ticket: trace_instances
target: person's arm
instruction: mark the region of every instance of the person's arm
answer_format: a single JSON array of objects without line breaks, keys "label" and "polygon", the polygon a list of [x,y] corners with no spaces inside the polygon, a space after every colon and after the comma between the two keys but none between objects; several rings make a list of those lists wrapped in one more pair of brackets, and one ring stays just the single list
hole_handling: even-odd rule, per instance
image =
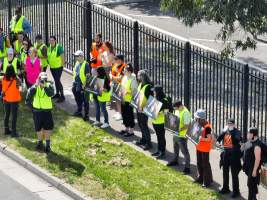
[{"label": "person's arm", "polygon": [[225,132],[222,132],[218,137],[216,142],[220,144],[223,139],[225,135]]},{"label": "person's arm", "polygon": [[199,140],[204,141],[211,141],[212,139],[212,134],[211,136],[212,131],[211,128],[207,127],[206,130],[206,134],[207,132],[206,137],[207,138],[201,137],[201,139]]},{"label": "person's arm", "polygon": [[31,106],[32,105],[32,101],[34,96],[36,92],[36,85],[34,85],[30,88],[29,88],[27,92],[25,101],[26,105]]},{"label": "person's arm", "polygon": [[5,44],[7,48],[10,48],[11,44],[10,40],[8,36],[6,36],[6,44]]},{"label": "person's arm", "polygon": [[49,97],[53,97],[55,93],[54,88],[52,85],[53,84],[47,83],[46,84],[44,88],[44,90],[47,96]]},{"label": "person's arm", "polygon": [[261,148],[258,146],[256,146],[254,150],[255,160],[253,171],[252,173],[252,177],[256,177],[257,175],[257,171],[259,167],[261,159]]},{"label": "person's arm", "polygon": [[26,34],[30,34],[32,31],[32,26],[29,21],[25,18],[24,17],[22,28],[23,26],[23,29]]},{"label": "person's arm", "polygon": [[[147,99],[148,99],[151,94],[152,96],[151,85],[148,85],[145,90],[144,94]],[[145,86],[144,85],[144,87],[145,87]]]},{"label": "person's arm", "polygon": [[133,96],[135,94],[136,94],[138,86],[138,84],[135,78],[134,78],[131,84],[131,88]]},{"label": "person's arm", "polygon": [[62,65],[63,67],[65,64],[65,59],[64,52],[64,48],[60,45],[59,44],[57,51],[57,56],[60,56],[61,57]]}]

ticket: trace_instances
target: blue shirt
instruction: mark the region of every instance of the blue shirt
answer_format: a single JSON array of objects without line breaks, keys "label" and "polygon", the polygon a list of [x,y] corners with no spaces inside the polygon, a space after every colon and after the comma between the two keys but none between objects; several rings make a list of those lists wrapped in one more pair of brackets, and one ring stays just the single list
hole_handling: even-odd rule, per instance
[{"label": "blue shirt", "polygon": [[24,31],[26,34],[30,34],[32,31],[32,26],[29,21],[25,18],[24,18],[22,26]]}]

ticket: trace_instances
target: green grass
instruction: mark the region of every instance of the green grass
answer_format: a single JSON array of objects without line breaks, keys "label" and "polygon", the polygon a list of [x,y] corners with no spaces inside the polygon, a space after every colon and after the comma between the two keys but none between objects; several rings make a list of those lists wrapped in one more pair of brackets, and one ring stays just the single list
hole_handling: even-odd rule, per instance
[{"label": "green grass", "polygon": [[[202,200],[209,200],[222,199],[216,192],[202,189],[199,185],[195,184],[187,177],[172,169],[167,167],[137,151],[125,144],[120,140],[101,130],[93,127],[79,119],[71,117],[65,112],[58,109],[54,110],[55,129],[52,138],[52,146],[53,152],[49,156],[34,151],[36,140],[36,135],[33,128],[32,114],[30,110],[21,104],[17,128],[22,136],[18,139],[13,139],[3,136],[3,126],[1,122],[1,140],[41,167],[46,169],[54,175],[65,180],[79,190],[91,196],[96,199],[117,199],[156,200],[191,200],[195,199]],[[3,115],[1,114],[0,118],[3,123]],[[1,104],[0,110],[4,110]]]}]

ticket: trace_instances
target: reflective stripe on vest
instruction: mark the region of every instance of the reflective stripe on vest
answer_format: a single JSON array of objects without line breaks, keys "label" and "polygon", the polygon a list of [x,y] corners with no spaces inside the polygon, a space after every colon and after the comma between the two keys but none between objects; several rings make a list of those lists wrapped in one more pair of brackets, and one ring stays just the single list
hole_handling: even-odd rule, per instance
[{"label": "reflective stripe on vest", "polygon": [[121,84],[123,88],[124,92],[124,102],[131,102],[132,98],[132,92],[131,85],[134,78],[132,78],[128,79],[127,76],[124,76],[122,80],[122,83]]},{"label": "reflective stripe on vest", "polygon": [[47,52],[48,60],[48,61],[50,68],[58,68],[62,67],[62,63],[61,56],[57,56],[58,48],[59,44],[56,44],[56,47],[53,48],[53,51],[51,45],[49,47]]},{"label": "reflective stripe on vest", "polygon": [[[178,116],[179,116],[179,129],[182,129],[184,126],[183,117],[186,112],[188,112],[190,114],[190,118],[191,118],[191,114],[185,106],[182,111],[175,110],[175,115]],[[188,130],[189,129],[184,129],[186,130],[179,131],[179,133],[178,137],[185,137]]]},{"label": "reflective stripe on vest", "polygon": [[[6,58],[8,57],[4,58],[3,67],[3,72],[5,73],[7,69],[9,62],[8,63],[8,58]],[[17,58],[14,58],[12,62],[12,65],[16,74],[17,74],[17,62],[18,62]]]},{"label": "reflective stripe on vest", "polygon": [[110,100],[111,95],[111,91],[107,92],[103,91],[101,96],[97,96],[98,101],[101,102],[109,102]]},{"label": "reflective stripe on vest", "polygon": [[147,84],[141,88],[142,84],[140,83],[138,87],[138,92],[140,92],[140,97],[138,98],[142,99],[142,102],[140,102],[140,107],[143,108],[144,108],[145,105],[147,101],[147,99],[145,95],[145,92],[146,88],[150,85],[148,84]]},{"label": "reflective stripe on vest", "polygon": [[[84,86],[86,82],[85,67],[87,63],[88,62],[84,61],[83,62],[80,68],[79,72],[79,76],[81,81]],[[75,81],[76,74],[76,70],[78,66],[80,63],[78,62],[76,62],[73,72],[73,80]]]},{"label": "reflective stripe on vest", "polygon": [[[206,141],[200,140],[198,144],[196,146],[197,150],[201,152],[210,152],[210,151],[212,148],[213,139],[212,139],[208,141]],[[210,124],[206,124],[203,129],[202,132],[201,138],[205,138],[204,137],[206,134],[206,128],[211,128],[211,125]]]},{"label": "reflective stripe on vest", "polygon": [[34,46],[37,50],[37,54],[39,58],[41,61],[41,66],[42,68],[47,67],[48,64],[47,59],[48,58],[42,58],[44,57],[42,53],[42,50],[45,46],[46,48],[48,47],[44,44],[42,44],[38,47],[37,43],[35,43]]},{"label": "reflective stripe on vest", "polygon": [[[46,94],[44,89],[41,89],[41,88],[39,85],[36,90],[36,92],[34,96],[33,103],[33,108],[38,109],[46,109],[44,110],[52,109],[53,105],[52,107],[52,100],[50,96],[49,98]],[[49,84],[48,82],[47,84]]]},{"label": "reflective stripe on vest", "polygon": [[23,22],[25,18],[25,16],[21,16],[19,20],[16,22],[16,17],[15,15],[12,19],[11,26],[11,31],[15,33],[24,32],[23,27]]}]

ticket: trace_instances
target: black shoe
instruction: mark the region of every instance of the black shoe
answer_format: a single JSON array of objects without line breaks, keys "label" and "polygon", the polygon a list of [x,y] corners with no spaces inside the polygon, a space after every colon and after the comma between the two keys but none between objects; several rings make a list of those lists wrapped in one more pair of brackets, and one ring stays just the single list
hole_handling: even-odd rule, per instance
[{"label": "black shoe", "polygon": [[134,136],[134,133],[132,133],[126,132],[124,135],[124,137],[129,137]]},{"label": "black shoe", "polygon": [[42,152],[44,151],[44,147],[43,143],[38,143],[35,148],[37,151]]},{"label": "black shoe", "polygon": [[161,152],[163,151],[159,152],[159,155],[155,158],[157,159],[161,159],[165,157],[165,152]]},{"label": "black shoe", "polygon": [[166,166],[178,166],[179,165],[177,161],[173,160],[173,161],[168,162]]},{"label": "black shoe", "polygon": [[144,150],[146,151],[152,149],[152,145],[150,144],[151,145],[146,144],[143,149]]},{"label": "black shoe", "polygon": [[210,184],[202,184],[202,187],[205,188],[209,188],[210,186]]},{"label": "black shoe", "polygon": [[65,97],[63,96],[62,96],[58,98],[57,103],[61,103],[65,101]]},{"label": "black shoe", "polygon": [[157,157],[160,153],[158,150],[157,152],[150,154],[153,156]]},{"label": "black shoe", "polygon": [[120,130],[122,131],[118,132],[119,134],[123,135],[127,133],[127,131],[125,130]]},{"label": "black shoe", "polygon": [[84,121],[88,121],[89,119],[88,115],[84,115],[83,118]]},{"label": "black shoe", "polygon": [[145,142],[144,142],[140,140],[141,141],[137,141],[136,144],[136,145],[140,146],[145,145]]},{"label": "black shoe", "polygon": [[82,117],[82,113],[78,111],[76,111],[73,115],[73,116],[78,117]]},{"label": "black shoe", "polygon": [[223,188],[218,192],[221,194],[229,194],[231,191],[228,189]]},{"label": "black shoe", "polygon": [[6,127],[4,134],[6,135],[10,135],[11,134],[11,130],[7,128]]},{"label": "black shoe", "polygon": [[11,137],[16,138],[20,137],[18,136],[20,135],[16,132],[12,132],[14,133],[11,133]]},{"label": "black shoe", "polygon": [[60,95],[59,94],[56,94],[51,98],[54,99],[60,98]]},{"label": "black shoe", "polygon": [[51,150],[50,146],[46,146],[45,150],[45,154],[46,152],[47,154],[51,152]]},{"label": "black shoe", "polygon": [[234,192],[231,196],[231,198],[236,198],[240,197],[240,192]]},{"label": "black shoe", "polygon": [[183,173],[186,174],[190,174],[190,168],[184,168]]}]

